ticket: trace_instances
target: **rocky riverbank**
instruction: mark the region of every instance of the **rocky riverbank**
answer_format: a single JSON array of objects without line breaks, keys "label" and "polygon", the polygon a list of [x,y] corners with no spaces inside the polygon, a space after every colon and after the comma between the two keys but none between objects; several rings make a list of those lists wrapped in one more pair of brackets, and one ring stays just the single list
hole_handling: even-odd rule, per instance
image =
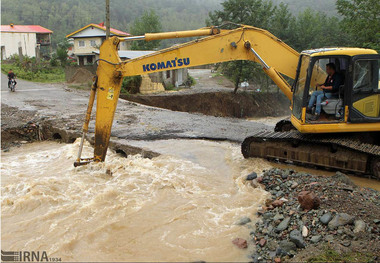
[{"label": "rocky riverbank", "polygon": [[[254,251],[250,256],[252,262],[322,262],[339,260],[346,262],[378,262],[380,253],[380,192],[367,188],[361,188],[353,184],[347,176],[337,171],[336,176],[328,177],[317,176],[305,173],[299,173],[292,170],[271,169],[263,172],[262,176],[256,179],[254,174],[247,177],[255,187],[263,187],[272,194],[272,198],[267,200],[265,204],[258,212],[259,219],[253,226],[248,219],[243,219],[238,223],[247,227],[251,237],[246,247],[255,247]],[[239,246],[244,241],[240,240],[235,245]]]}]

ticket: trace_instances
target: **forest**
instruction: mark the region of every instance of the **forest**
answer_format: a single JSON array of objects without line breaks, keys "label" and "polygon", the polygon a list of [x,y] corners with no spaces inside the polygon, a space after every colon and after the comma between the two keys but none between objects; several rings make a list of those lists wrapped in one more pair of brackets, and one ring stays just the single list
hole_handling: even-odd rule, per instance
[{"label": "forest", "polygon": [[[111,26],[118,29],[137,35],[149,32],[169,31],[195,29],[211,25],[219,25],[226,21],[254,26],[269,30],[273,34],[298,51],[315,48],[334,46],[351,46],[372,48],[380,51],[380,0],[319,0],[317,5],[315,0],[174,0],[111,0]],[[2,24],[38,24],[54,31],[53,36],[53,47],[60,51],[66,35],[90,23],[99,23],[105,21],[105,0],[16,0],[2,0]],[[238,83],[247,80],[267,86],[271,84],[258,65],[243,61],[224,63],[220,69],[235,82],[237,87]],[[141,43],[132,45],[132,49],[157,49],[190,40],[188,39],[178,39],[145,44]]]},{"label": "forest", "polygon": [[[53,38],[54,47],[64,39],[66,35],[90,23],[99,23],[105,21],[105,0],[16,0],[2,0],[2,9],[1,24],[38,24],[54,31]],[[141,0],[137,1],[127,0],[111,0],[111,26],[120,30],[130,32],[134,22],[138,18],[142,16],[145,11],[154,10],[160,20],[163,31],[168,31],[194,29],[205,26],[205,21],[209,16],[209,12],[222,9],[222,0],[152,0]],[[312,3],[316,2],[312,0],[274,0],[273,4],[277,5],[281,2],[288,4],[289,10],[293,15],[297,15],[299,11],[303,11],[307,8],[312,8],[317,12],[321,12],[331,15],[336,15],[335,0],[319,0],[317,7]]]}]

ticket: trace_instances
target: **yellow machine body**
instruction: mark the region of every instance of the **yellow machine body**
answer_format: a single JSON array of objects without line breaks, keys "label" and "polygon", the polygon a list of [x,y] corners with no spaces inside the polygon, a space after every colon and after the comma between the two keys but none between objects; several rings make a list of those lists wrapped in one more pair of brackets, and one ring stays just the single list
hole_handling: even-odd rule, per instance
[{"label": "yellow machine body", "polygon": [[[193,41],[161,50],[151,54],[133,59],[122,61],[118,55],[118,46],[121,41],[129,41],[129,39],[113,37],[104,41],[100,49],[100,55],[97,73],[97,81],[96,86],[97,98],[95,132],[95,140],[94,161],[104,161],[109,143],[114,116],[119,96],[123,77],[147,74],[162,71],[237,60],[248,60],[260,63],[264,71],[291,101],[293,100],[293,91],[291,85],[285,80],[283,75],[295,80],[301,54],[265,30],[249,26],[242,26],[232,30],[223,30],[213,27],[190,31],[159,33],[153,33],[140,37],[147,41],[161,39],[185,37],[207,36]],[[301,133],[322,133],[380,131],[380,123],[366,123],[350,124],[346,118],[343,123],[309,124],[305,121],[305,109],[303,109],[301,120],[292,115],[291,122]],[[303,56],[342,55],[353,56],[359,54],[376,54],[374,50],[351,48],[337,48],[329,51],[320,50],[311,54],[304,53]],[[370,116],[379,112],[379,95],[357,102],[357,107]],[[375,102],[375,108],[365,107],[370,100]],[[306,77],[306,72],[301,72],[302,77]],[[322,81],[319,79],[314,82]]]}]

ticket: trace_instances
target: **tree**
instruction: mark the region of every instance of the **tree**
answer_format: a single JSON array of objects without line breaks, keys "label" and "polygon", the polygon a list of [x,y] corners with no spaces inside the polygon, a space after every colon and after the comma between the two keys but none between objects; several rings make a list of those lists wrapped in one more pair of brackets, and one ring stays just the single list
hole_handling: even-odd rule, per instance
[{"label": "tree", "polygon": [[[206,20],[206,24],[211,25],[219,25],[227,21],[239,24],[243,24],[263,28],[269,30],[276,10],[271,1],[259,0],[227,0],[221,4],[223,8],[222,10],[218,10],[209,13],[209,19]],[[230,78],[234,83],[235,88],[233,93],[236,93],[241,82],[246,81],[254,81],[261,86],[265,86],[268,81],[267,77],[261,67],[250,61],[233,61],[229,62],[222,63],[222,72]],[[226,26],[230,28],[234,25]]]},{"label": "tree", "polygon": [[343,15],[343,28],[352,35],[355,45],[359,46],[372,48],[380,50],[380,1],[376,0],[337,0],[336,5],[339,14]]},{"label": "tree", "polygon": [[[134,22],[133,26],[131,27],[131,31],[132,35],[143,35],[146,33],[153,33],[160,32],[162,29],[161,23],[159,18],[153,10],[148,11],[145,11],[141,17],[136,19]],[[150,42],[142,41],[134,41],[132,44],[132,50],[153,50],[159,47],[160,43],[159,39],[154,41],[148,41]]]},{"label": "tree", "polygon": [[56,52],[57,58],[61,63],[62,66],[65,66],[67,62],[68,52],[68,48],[72,45],[67,41],[69,40],[64,40],[58,44],[57,50]]}]

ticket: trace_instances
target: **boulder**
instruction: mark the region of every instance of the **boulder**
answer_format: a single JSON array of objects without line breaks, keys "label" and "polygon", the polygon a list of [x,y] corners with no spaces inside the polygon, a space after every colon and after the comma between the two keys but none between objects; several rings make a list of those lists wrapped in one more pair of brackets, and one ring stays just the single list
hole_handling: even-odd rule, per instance
[{"label": "boulder", "polygon": [[302,235],[303,237],[307,237],[308,235],[308,228],[305,226],[303,226],[302,229]]},{"label": "boulder", "polygon": [[319,219],[322,224],[326,225],[330,222],[332,218],[332,214],[331,213],[327,213],[325,214]]},{"label": "boulder", "polygon": [[301,208],[302,208],[305,210],[318,209],[320,204],[320,200],[318,196],[314,195],[316,194],[310,191],[301,191],[298,196],[298,200],[300,204]]},{"label": "boulder", "polygon": [[282,252],[280,251],[287,253],[289,253],[291,251],[295,251],[297,248],[297,246],[292,242],[285,240],[284,240],[279,243],[279,247],[277,248],[276,253],[276,255],[281,255],[277,253],[278,252]]},{"label": "boulder", "polygon": [[275,207],[279,207],[283,206],[284,202],[283,200],[276,200],[272,202],[272,206]]},{"label": "boulder", "polygon": [[286,229],[287,229],[288,226],[290,221],[290,217],[287,217],[283,220],[282,220],[280,224],[275,228],[275,232],[277,233],[281,232]]},{"label": "boulder", "polygon": [[260,247],[264,247],[267,241],[265,240],[267,239],[260,239],[259,243]]},{"label": "boulder", "polygon": [[330,178],[332,178],[336,181],[342,183],[347,184],[345,185],[355,186],[355,185],[350,178],[346,175],[338,171],[335,175]]},{"label": "boulder", "polygon": [[291,241],[299,248],[305,248],[306,246],[306,244],[302,236],[300,231],[298,230],[292,230],[289,235],[290,241]]},{"label": "boulder", "polygon": [[328,224],[329,229],[332,230],[338,228],[339,226],[343,226],[349,224],[353,224],[355,219],[355,217],[347,214],[345,213],[340,213],[336,215],[335,216]]},{"label": "boulder", "polygon": [[244,249],[248,247],[248,245],[246,240],[241,238],[236,238],[231,242],[239,248],[242,249]]},{"label": "boulder", "polygon": [[257,178],[257,173],[253,172],[247,176],[246,179],[246,180],[251,181],[249,180],[253,180]]},{"label": "boulder", "polygon": [[319,242],[321,240],[322,236],[320,235],[315,235],[317,236],[312,236],[310,240],[311,243],[315,244]]},{"label": "boulder", "polygon": [[249,217],[243,217],[241,218],[234,224],[239,225],[244,225],[252,221],[251,220]]},{"label": "boulder", "polygon": [[353,231],[355,234],[360,232],[364,232],[366,228],[366,225],[364,221],[362,220],[355,220],[354,224],[355,226]]}]

